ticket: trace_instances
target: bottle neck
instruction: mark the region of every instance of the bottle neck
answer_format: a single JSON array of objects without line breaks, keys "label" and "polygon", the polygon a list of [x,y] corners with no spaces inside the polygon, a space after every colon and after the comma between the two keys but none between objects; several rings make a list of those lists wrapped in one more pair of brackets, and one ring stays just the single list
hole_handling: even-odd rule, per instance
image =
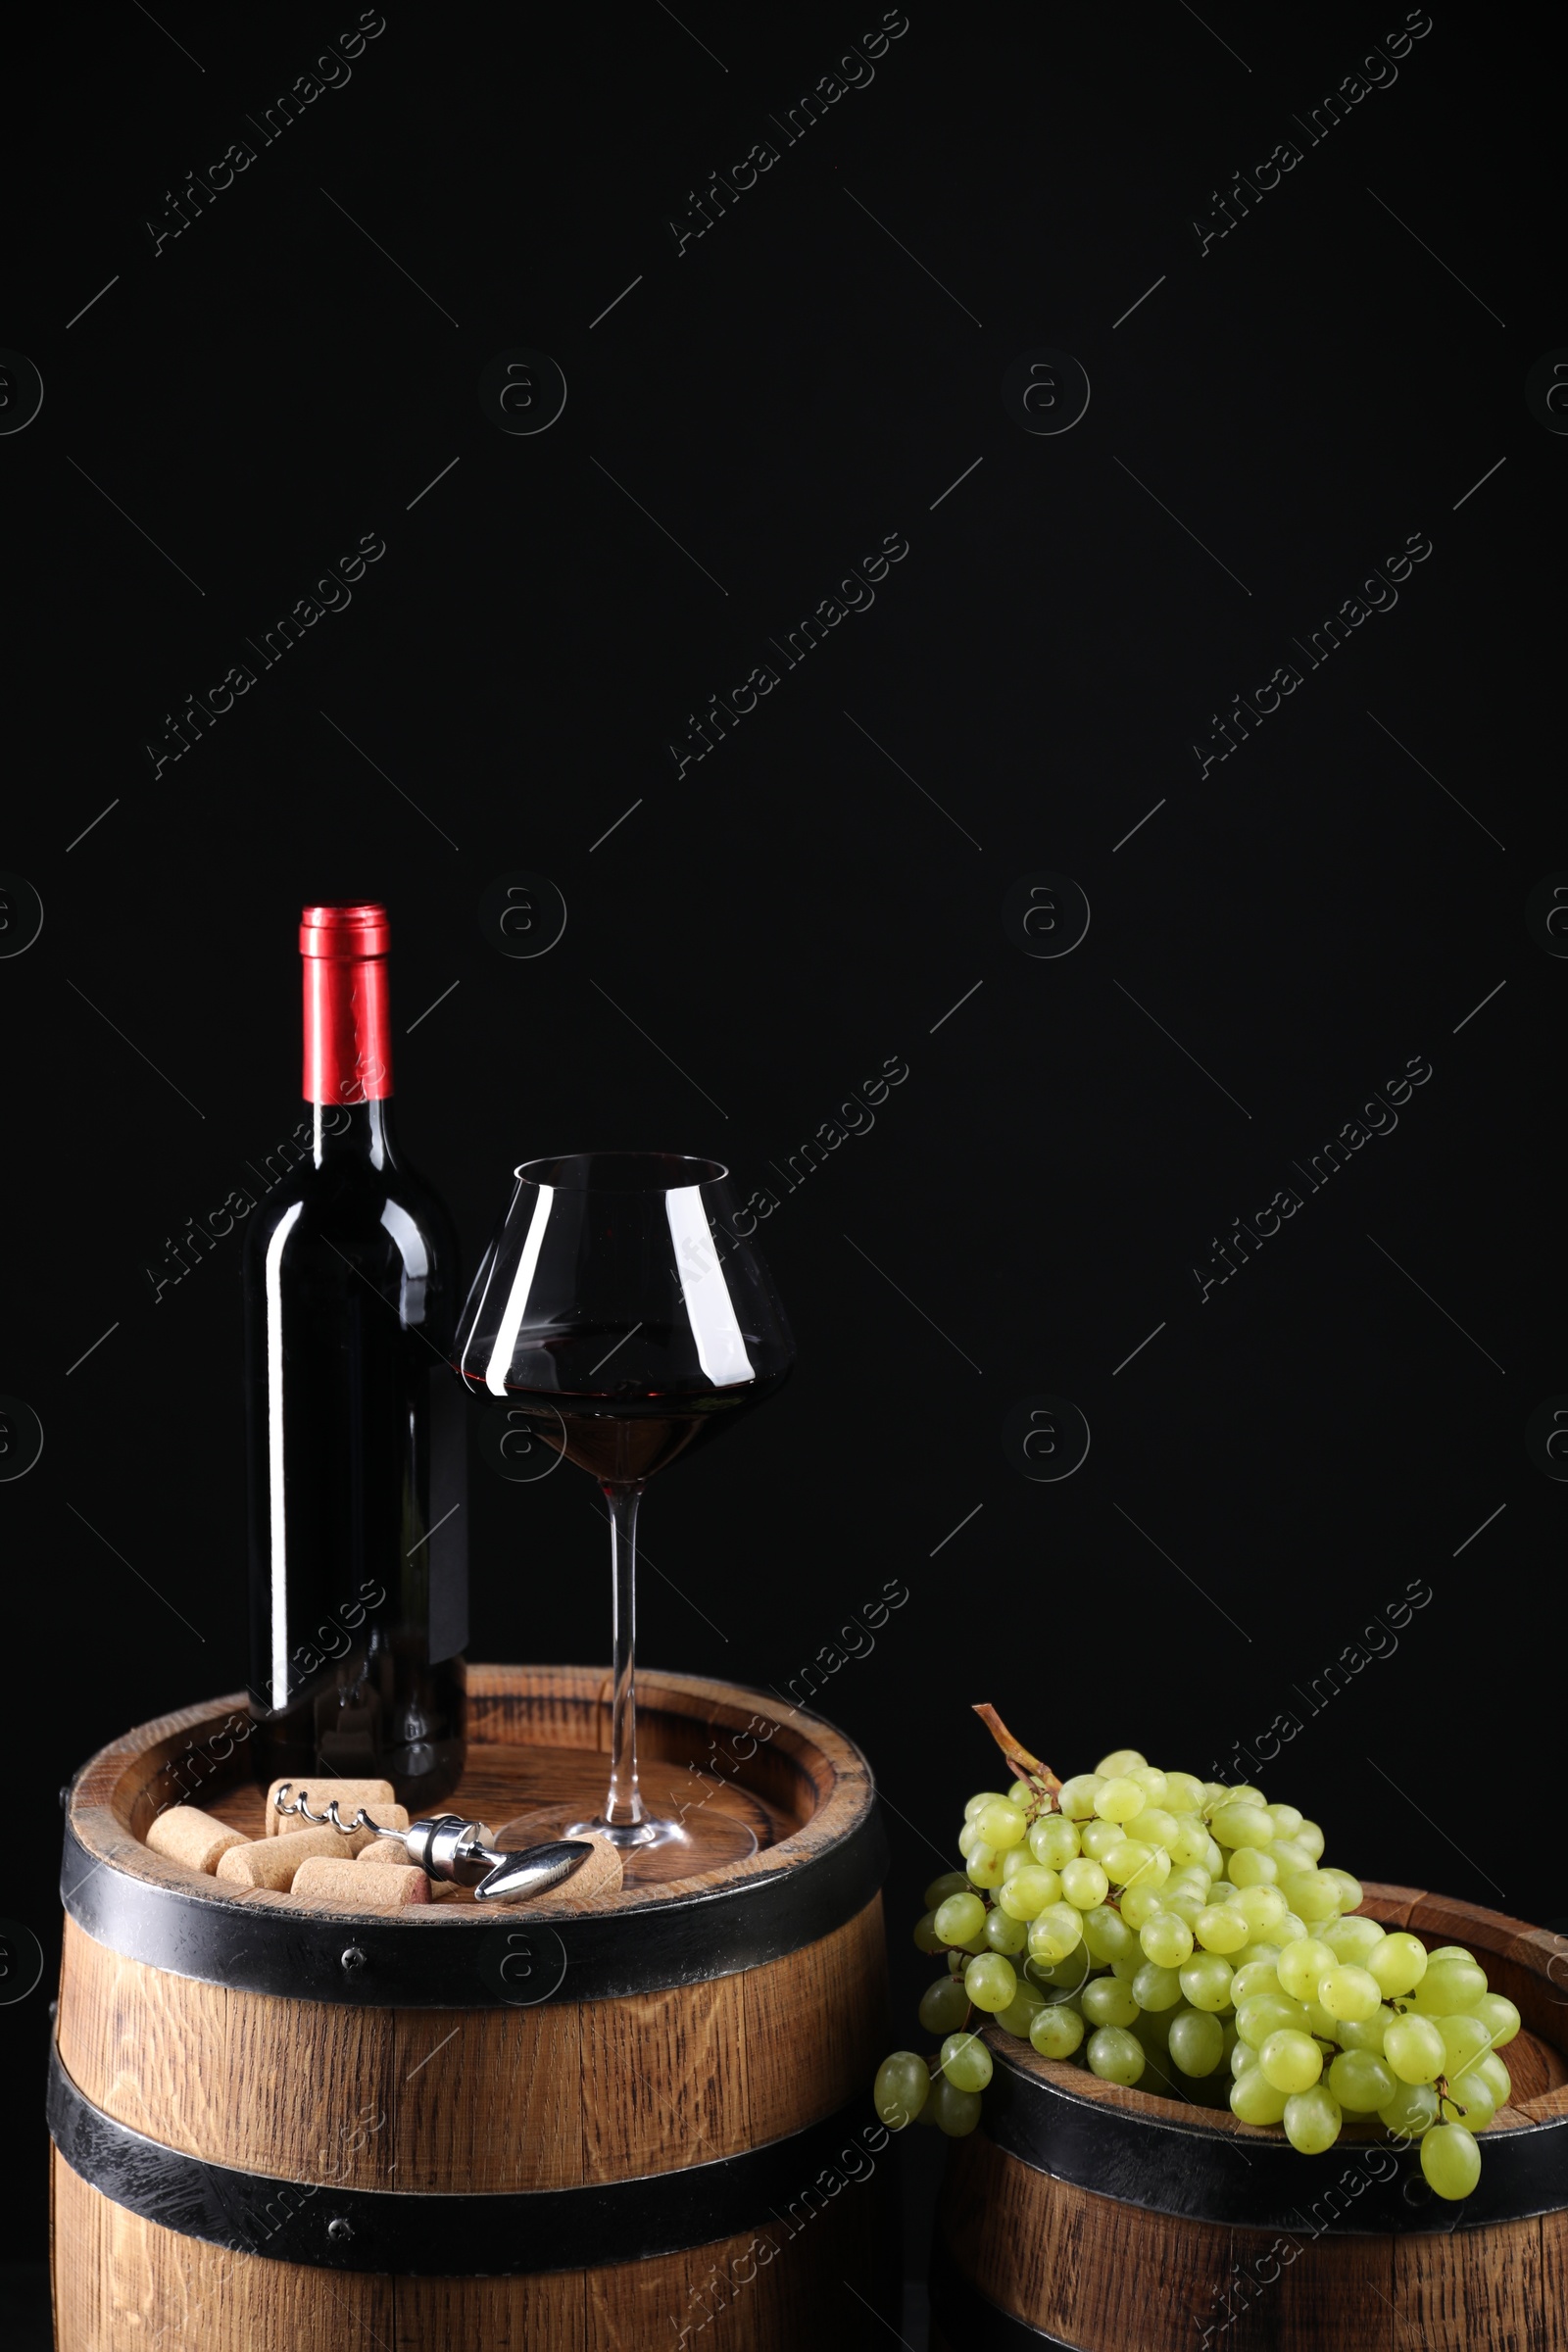
[{"label": "bottle neck", "polygon": [[[389,990],[386,956],[309,954],[303,956],[304,1064],[302,1093],[309,1104],[356,1110],[378,1106],[393,1093]],[[316,1128],[320,1136],[323,1124],[318,1114]]]},{"label": "bottle neck", "polygon": [[312,1146],[314,1164],[318,1167],[358,1160],[379,1171],[398,1166],[392,1098],[386,1096],[356,1103],[311,1103],[313,1129]]}]

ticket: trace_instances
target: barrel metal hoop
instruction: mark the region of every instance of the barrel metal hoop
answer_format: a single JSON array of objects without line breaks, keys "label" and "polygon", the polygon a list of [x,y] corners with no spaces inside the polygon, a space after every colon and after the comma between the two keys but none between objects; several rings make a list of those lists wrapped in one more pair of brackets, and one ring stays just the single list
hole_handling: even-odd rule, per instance
[{"label": "barrel metal hoop", "polygon": [[[699,2247],[754,2229],[781,2249],[828,2199],[865,2178],[867,2102],[862,2095],[815,2126],[736,2156],[615,2182],[528,2192],[424,2194],[298,2182],[222,2167],[171,2148],[109,2116],[82,2095],[52,2048],[48,2091],[48,2129],[61,2157],[83,2181],[143,2220],[227,2250],[320,2269],[416,2276],[511,2276],[590,2268]],[[829,2193],[817,2184],[828,2175],[836,2184]]]},{"label": "barrel metal hoop", "polygon": [[939,2242],[933,2248],[929,2276],[931,2315],[952,2344],[973,2352],[1078,2352],[1076,2347],[1024,2322],[996,2304],[965,2277],[946,2247]]},{"label": "barrel metal hoop", "polygon": [[1480,2183],[1467,2199],[1451,2203],[1435,2198],[1422,2177],[1416,2151],[1378,2140],[1344,2139],[1329,2157],[1305,2159],[1281,2135],[1250,2133],[1242,2147],[1231,2133],[1204,2126],[1200,2108],[1191,2124],[1089,2098],[1012,2065],[1003,2057],[984,2095],[983,2126],[996,2146],[1028,2166],[1111,2201],[1195,2221],[1299,2236],[1442,2232],[1486,2228],[1561,2210],[1568,2201],[1568,2119],[1486,2134]]},{"label": "barrel metal hoop", "polygon": [[[889,1846],[874,1802],[847,1834],[806,1860],[693,1894],[592,1915],[497,1910],[493,1918],[368,1918],[282,1909],[156,1884],[95,1858],[67,1822],[60,1892],[67,1912],[95,1943],[172,1975],[275,1997],[365,2006],[459,2009],[592,2001],[692,1985],[784,1958],[847,1925],[876,1896],[886,1874]],[[515,1938],[531,1930],[556,1957],[554,1968],[531,1970],[510,1958]],[[349,1943],[362,1957],[350,1968],[343,1957]]]}]

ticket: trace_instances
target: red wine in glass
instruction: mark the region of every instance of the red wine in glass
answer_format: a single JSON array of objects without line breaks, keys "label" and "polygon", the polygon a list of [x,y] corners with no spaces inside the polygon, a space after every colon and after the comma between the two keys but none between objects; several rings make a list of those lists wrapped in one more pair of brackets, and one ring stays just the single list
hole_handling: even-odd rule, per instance
[{"label": "red wine in glass", "polygon": [[647,1481],[681,1454],[717,1435],[780,1387],[794,1362],[793,1341],[770,1278],[719,1163],[671,1153],[594,1152],[531,1161],[516,1170],[513,1199],[475,1279],[457,1333],[457,1367],[471,1387],[524,1412],[545,1443],[594,1478],[606,1495],[612,1540],[613,1666],[610,1788],[600,1815],[583,1822],[574,1807],[557,1807],[525,1817],[529,1839],[595,1829],[617,1844],[627,1878],[639,1882],[684,1877],[743,1857],[757,1847],[755,1832],[736,1816],[706,1804],[677,1816],[649,1809],[638,1783],[635,1712],[635,1554],[638,1506]]}]

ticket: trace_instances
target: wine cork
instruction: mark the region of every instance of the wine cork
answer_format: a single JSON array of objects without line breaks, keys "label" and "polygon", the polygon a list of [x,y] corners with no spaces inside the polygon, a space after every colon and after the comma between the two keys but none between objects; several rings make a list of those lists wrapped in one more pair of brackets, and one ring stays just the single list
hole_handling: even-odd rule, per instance
[{"label": "wine cork", "polygon": [[410,1857],[406,1847],[399,1840],[379,1838],[361,1846],[354,1858],[363,1864],[374,1864],[409,1865]]},{"label": "wine cork", "polygon": [[430,1885],[423,1871],[412,1865],[383,1863],[373,1870],[363,1870],[353,1861],[314,1856],[302,1863],[290,1890],[303,1899],[325,1906],[354,1910],[403,1907],[430,1900]]},{"label": "wine cork", "polygon": [[[623,1872],[620,1852],[609,1838],[598,1833],[573,1833],[573,1842],[580,1838],[592,1844],[594,1850],[568,1878],[547,1891],[513,1900],[498,1900],[495,1905],[497,1916],[513,1910],[570,1909],[592,1897],[615,1892],[622,1884]],[[523,1838],[518,1850],[529,1841]],[[498,1853],[497,1861],[506,1857]],[[545,1842],[543,1838],[532,1842]]]},{"label": "wine cork", "polygon": [[[296,1802],[303,1796],[314,1814],[324,1814],[330,1801],[336,1798],[342,1818],[350,1821],[361,1806],[371,1810],[394,1802],[395,1791],[391,1783],[383,1779],[345,1779],[314,1776],[303,1782],[274,1781],[268,1789],[266,1804],[266,1834],[270,1837],[297,1831],[301,1826],[300,1815],[279,1815],[275,1800],[279,1791],[288,1788],[288,1802]],[[406,1826],[406,1817],[398,1826]]]},{"label": "wine cork", "polygon": [[290,1888],[296,1872],[306,1861],[318,1857],[343,1860],[350,1841],[329,1826],[303,1829],[283,1838],[262,1838],[230,1847],[220,1858],[216,1875],[220,1883],[284,1891]]},{"label": "wine cork", "polygon": [[146,1843],[154,1852],[202,1873],[212,1874],[224,1852],[247,1842],[243,1835],[196,1807],[179,1805],[159,1813],[148,1830]]}]

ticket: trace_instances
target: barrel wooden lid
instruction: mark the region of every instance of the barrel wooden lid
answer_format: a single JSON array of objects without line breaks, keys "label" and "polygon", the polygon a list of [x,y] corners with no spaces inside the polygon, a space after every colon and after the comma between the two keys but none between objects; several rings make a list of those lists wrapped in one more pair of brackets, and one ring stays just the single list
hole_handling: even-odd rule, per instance
[{"label": "barrel wooden lid", "polygon": [[[400,1911],[325,1912],[290,1894],[231,1886],[160,1856],[144,1843],[148,1826],[165,1806],[190,1802],[253,1837],[264,1829],[263,1794],[246,1770],[247,1710],[243,1693],[192,1707],[139,1727],[104,1748],[80,1769],[66,1795],[65,1908],[97,1942],[170,1972],[261,1992],[377,2005],[460,2007],[519,1999],[584,2000],[700,1981],[798,1950],[857,1914],[880,1887],[887,1857],[868,1765],[857,1746],[822,1719],[737,1684],[642,1671],[638,1686],[639,1760],[649,1783],[683,1784],[707,1804],[746,1818],[760,1841],[755,1855],[695,1877],[570,1900],[569,1886],[543,1911],[459,1899]],[[496,1827],[550,1800],[600,1802],[608,1770],[609,1676],[591,1668],[470,1665],[468,1767],[443,1807]],[[504,1965],[526,1934],[538,1965]]]}]

